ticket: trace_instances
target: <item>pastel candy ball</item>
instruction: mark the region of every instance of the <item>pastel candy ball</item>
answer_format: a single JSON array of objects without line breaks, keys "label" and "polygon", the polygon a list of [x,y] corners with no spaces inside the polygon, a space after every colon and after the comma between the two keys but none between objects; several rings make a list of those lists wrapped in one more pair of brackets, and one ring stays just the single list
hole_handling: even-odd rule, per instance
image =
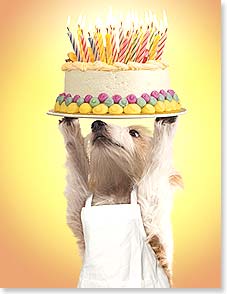
[{"label": "pastel candy ball", "polygon": [[149,103],[153,106],[155,106],[157,102],[157,99],[152,96],[150,96],[150,100]]},{"label": "pastel candy ball", "polygon": [[60,94],[58,95],[60,96],[66,96],[66,93],[64,92]]},{"label": "pastel candy ball", "polygon": [[168,101],[172,101],[173,98],[172,97],[169,92],[168,94],[167,92],[166,98]]},{"label": "pastel candy ball", "polygon": [[106,99],[104,103],[105,103],[105,105],[109,107],[114,104],[114,100],[113,99],[109,97],[109,98]]},{"label": "pastel candy ball", "polygon": [[125,106],[124,109],[124,113],[127,114],[140,114],[141,112],[141,107],[140,107],[136,104],[129,104]]},{"label": "pastel candy ball", "polygon": [[156,91],[152,91],[151,93],[151,97],[152,96],[157,99],[159,98],[159,93]]},{"label": "pastel candy ball", "polygon": [[159,94],[158,100],[160,101],[164,101],[165,99],[165,97],[161,94]]},{"label": "pastel candy ball", "polygon": [[92,98],[92,95],[86,95],[84,99],[85,102],[88,103],[89,103]]},{"label": "pastel candy ball", "polygon": [[120,102],[119,101],[123,98],[119,95],[113,95],[112,98],[114,100],[114,104],[115,102],[116,104]]},{"label": "pastel candy ball", "polygon": [[173,97],[174,100],[178,102],[179,100],[179,98],[177,94],[174,94]]},{"label": "pastel candy ball", "polygon": [[60,106],[60,112],[63,113],[67,113],[67,107],[65,103],[65,101],[63,101]]},{"label": "pastel candy ball", "polygon": [[56,100],[57,103],[58,101],[60,105],[62,102],[63,102],[65,97],[61,95],[59,95]]},{"label": "pastel candy ball", "polygon": [[67,97],[65,101],[66,106],[67,106],[72,102],[73,98],[71,97]]},{"label": "pastel candy ball", "polygon": [[113,104],[113,105],[109,107],[109,113],[112,114],[118,115],[123,113],[123,107],[122,107],[118,104]]},{"label": "pastel candy ball", "polygon": [[100,102],[104,102],[108,97],[109,96],[105,93],[100,93],[102,94],[99,94],[98,98]]},{"label": "pastel candy ball", "polygon": [[150,100],[150,95],[146,93],[144,93],[140,96],[148,103]]},{"label": "pastel candy ball", "polygon": [[163,101],[157,101],[157,104],[155,106],[155,111],[158,113],[163,113],[165,110],[165,105]]},{"label": "pastel candy ball", "polygon": [[145,114],[154,114],[155,112],[155,107],[150,104],[146,104],[142,109],[142,113]]},{"label": "pastel candy ball", "polygon": [[174,96],[175,92],[174,90],[170,89],[166,91],[172,96]]},{"label": "pastel candy ball", "polygon": [[81,96],[77,101],[77,105],[79,106],[84,103],[84,100]]},{"label": "pastel candy ball", "polygon": [[172,107],[171,103],[167,100],[164,101],[165,107],[165,111],[167,112],[171,112],[172,111]]},{"label": "pastel candy ball", "polygon": [[98,104],[100,105],[95,106],[92,110],[93,113],[96,114],[104,114],[108,113],[108,106],[103,103]]},{"label": "pastel candy ball", "polygon": [[128,103],[128,100],[126,98],[122,98],[119,102],[119,104],[121,107],[125,107]]},{"label": "pastel candy ball", "polygon": [[73,98],[73,102],[77,102],[77,101],[80,97],[80,95],[75,95]]},{"label": "pastel candy ball", "polygon": [[165,98],[167,94],[165,90],[161,89],[163,90],[160,90],[160,94],[162,94]]},{"label": "pastel candy ball", "polygon": [[65,101],[68,97],[72,97],[71,94],[67,94],[66,96],[65,94]]},{"label": "pastel candy ball", "polygon": [[60,105],[58,101],[55,103],[54,110],[56,112],[60,112]]},{"label": "pastel candy ball", "polygon": [[90,101],[89,104],[92,106],[90,107],[94,107],[98,105],[99,103],[100,105],[100,102],[98,98],[93,97]]},{"label": "pastel candy ball", "polygon": [[146,104],[146,100],[144,98],[140,97],[137,99],[137,103],[141,108],[145,106]]},{"label": "pastel candy ball", "polygon": [[128,103],[136,103],[137,99],[135,95],[133,94],[131,94],[126,97],[126,98],[128,101]]},{"label": "pastel candy ball", "polygon": [[72,114],[80,112],[79,111],[79,105],[78,107],[77,103],[73,102],[67,107],[67,113]]},{"label": "pastel candy ball", "polygon": [[92,109],[89,103],[82,103],[79,108],[79,112],[82,114],[87,114],[92,112]]},{"label": "pastel candy ball", "polygon": [[170,102],[172,110],[175,111],[177,110],[177,103],[173,98],[171,102]]},{"label": "pastel candy ball", "polygon": [[181,105],[178,101],[177,106],[177,110],[181,110]]}]

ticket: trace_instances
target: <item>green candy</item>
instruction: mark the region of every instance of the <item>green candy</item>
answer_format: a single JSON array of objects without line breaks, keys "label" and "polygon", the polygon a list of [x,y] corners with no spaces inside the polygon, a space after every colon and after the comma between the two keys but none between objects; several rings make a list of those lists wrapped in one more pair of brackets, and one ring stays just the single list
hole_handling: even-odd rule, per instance
[{"label": "green candy", "polygon": [[64,100],[64,96],[61,96],[61,95],[57,97],[56,102],[59,102],[60,105]]},{"label": "green candy", "polygon": [[68,107],[69,103],[70,105],[73,99],[72,97],[68,97],[65,101],[66,107],[67,105]]},{"label": "green candy", "polygon": [[113,99],[109,97],[110,98],[107,98],[104,102],[105,105],[109,107],[113,105],[114,104],[114,100]]},{"label": "green candy", "polygon": [[164,95],[160,94],[159,95],[158,100],[160,101],[164,101],[165,99]]},{"label": "green candy", "polygon": [[126,98],[122,98],[118,103],[121,107],[125,107],[128,103],[128,100]]},{"label": "green candy", "polygon": [[77,101],[77,105],[79,106],[84,103],[84,98],[80,97]]},{"label": "green candy", "polygon": [[155,106],[157,102],[157,99],[152,96],[151,95],[149,103],[153,106]]},{"label": "green candy", "polygon": [[100,103],[99,99],[94,97],[93,99],[92,97],[89,103],[91,106],[92,107],[94,107],[98,105],[99,103],[100,105]]},{"label": "green candy", "polygon": [[137,102],[136,102],[142,109],[146,104],[146,100],[144,98],[140,97],[138,99],[137,97]]},{"label": "green candy", "polygon": [[173,98],[177,103],[179,100],[179,98],[177,94],[175,93],[173,97]]},{"label": "green candy", "polygon": [[167,92],[166,99],[171,102],[173,98],[172,98],[171,94]]}]

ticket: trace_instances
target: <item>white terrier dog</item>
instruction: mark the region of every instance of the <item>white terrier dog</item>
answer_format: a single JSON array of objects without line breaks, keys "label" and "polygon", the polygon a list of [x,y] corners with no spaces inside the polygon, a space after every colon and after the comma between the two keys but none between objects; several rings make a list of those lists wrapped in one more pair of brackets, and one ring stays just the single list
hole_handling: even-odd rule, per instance
[{"label": "white terrier dog", "polygon": [[83,231],[81,221],[81,210],[91,192],[94,194],[93,205],[129,203],[131,190],[136,183],[138,190],[138,202],[141,208],[142,218],[148,241],[156,255],[157,259],[164,270],[168,278],[171,286],[172,284],[172,266],[173,242],[170,217],[174,190],[177,186],[182,187],[183,185],[181,176],[173,169],[172,148],[173,139],[176,127],[176,116],[167,118],[156,118],[154,128],[153,138],[144,127],[138,126],[123,127],[105,123],[99,120],[93,122],[91,126],[92,132],[85,138],[82,137],[78,119],[64,118],[60,123],[60,129],[64,137],[68,157],[67,164],[68,171],[66,195],[67,199],[67,222],[77,239],[82,258],[84,251],[84,244]]}]

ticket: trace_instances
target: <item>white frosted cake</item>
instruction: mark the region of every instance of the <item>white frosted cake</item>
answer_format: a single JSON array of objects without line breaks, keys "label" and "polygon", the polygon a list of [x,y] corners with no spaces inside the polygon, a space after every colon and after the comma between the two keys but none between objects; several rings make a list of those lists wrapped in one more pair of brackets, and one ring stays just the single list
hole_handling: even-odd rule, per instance
[{"label": "white frosted cake", "polygon": [[110,33],[107,30],[105,46],[99,29],[94,35],[94,39],[89,35],[90,48],[87,44],[82,31],[79,26],[78,33],[79,47],[75,45],[71,32],[68,33],[74,49],[74,53],[69,53],[65,64],[63,64],[62,69],[65,73],[65,83],[64,92],[58,96],[55,104],[54,111],[57,112],[74,114],[78,113],[83,114],[102,115],[109,114],[114,115],[125,114],[146,114],[178,112],[181,108],[180,102],[178,97],[174,90],[170,89],[170,82],[167,64],[161,60],[161,58],[167,35],[166,31],[159,35],[160,32],[152,25],[145,31],[140,33],[133,28],[130,35],[129,31],[123,37],[121,42],[121,26],[119,30],[118,46],[116,46],[116,33],[111,26]]}]

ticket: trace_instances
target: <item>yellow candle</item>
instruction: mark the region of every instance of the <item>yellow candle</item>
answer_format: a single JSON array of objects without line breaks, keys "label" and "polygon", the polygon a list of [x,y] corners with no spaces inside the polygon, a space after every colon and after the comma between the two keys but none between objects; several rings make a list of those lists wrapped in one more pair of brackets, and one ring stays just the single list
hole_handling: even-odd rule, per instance
[{"label": "yellow candle", "polygon": [[83,49],[81,39],[82,33],[82,31],[79,24],[78,27],[77,33],[79,44],[80,50],[80,54],[82,58],[82,61],[85,62],[86,62]]},{"label": "yellow candle", "polygon": [[150,60],[154,59],[154,58],[156,54],[157,47],[160,39],[160,34],[158,31],[158,33],[155,37],[152,45],[151,50],[149,54],[149,58]]},{"label": "yellow candle", "polygon": [[105,38],[106,38],[106,56],[107,62],[108,64],[112,64],[112,51],[111,40],[111,36],[108,32],[108,28],[107,31]]},{"label": "yellow candle", "polygon": [[100,54],[100,58],[102,62],[106,62],[105,51],[105,50],[104,46],[103,41],[102,35],[99,30],[98,35],[98,41]]}]

